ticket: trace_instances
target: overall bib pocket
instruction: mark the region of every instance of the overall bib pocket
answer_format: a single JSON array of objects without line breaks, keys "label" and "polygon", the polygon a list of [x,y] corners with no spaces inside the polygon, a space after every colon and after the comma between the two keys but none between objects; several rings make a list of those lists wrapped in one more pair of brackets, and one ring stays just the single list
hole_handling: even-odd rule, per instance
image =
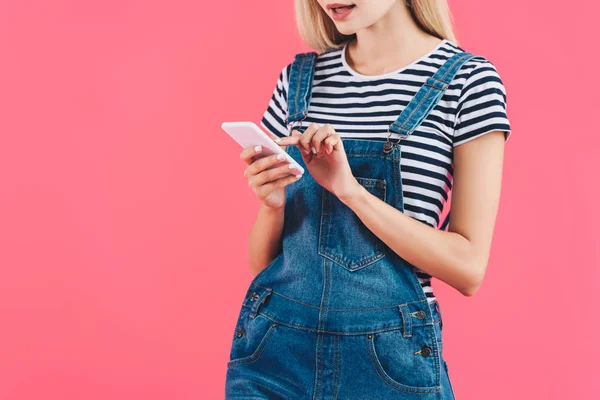
[{"label": "overall bib pocket", "polygon": [[[332,193],[323,188],[322,203],[322,212],[319,239],[318,254],[327,258],[350,271],[355,271],[368,266],[382,259],[385,255],[384,249],[385,245],[376,235],[369,230],[355,213]],[[383,179],[360,177],[355,177],[359,183],[368,191],[383,201],[386,201],[386,190],[387,182]]]},{"label": "overall bib pocket", "polygon": [[227,363],[227,368],[243,364],[248,364],[258,361],[266,348],[278,325],[261,314],[256,315],[253,319],[250,316],[250,307],[242,307],[234,332],[232,345],[230,352],[230,359]]},{"label": "overall bib pocket", "polygon": [[379,377],[388,385],[400,391],[411,393],[436,393],[440,391],[440,365],[438,353],[437,342],[431,338],[429,326],[413,328],[411,337],[404,337],[401,329],[366,335],[366,349],[372,366]]}]

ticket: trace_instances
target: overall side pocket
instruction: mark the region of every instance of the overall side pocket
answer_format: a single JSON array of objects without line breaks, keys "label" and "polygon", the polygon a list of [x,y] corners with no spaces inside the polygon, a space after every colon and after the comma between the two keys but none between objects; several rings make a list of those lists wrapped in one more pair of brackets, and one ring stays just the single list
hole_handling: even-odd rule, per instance
[{"label": "overall side pocket", "polygon": [[437,343],[431,331],[431,325],[413,328],[411,337],[404,337],[401,329],[370,334],[366,335],[366,346],[372,365],[376,372],[384,382],[400,391],[411,393],[436,393],[440,391],[440,364],[438,356]]},{"label": "overall side pocket", "polygon": [[227,363],[227,367],[233,367],[242,364],[249,364],[257,361],[266,349],[269,341],[275,332],[277,325],[266,317],[260,314],[253,318],[249,317],[250,311],[250,307],[243,306],[235,328],[230,354],[230,359]]}]

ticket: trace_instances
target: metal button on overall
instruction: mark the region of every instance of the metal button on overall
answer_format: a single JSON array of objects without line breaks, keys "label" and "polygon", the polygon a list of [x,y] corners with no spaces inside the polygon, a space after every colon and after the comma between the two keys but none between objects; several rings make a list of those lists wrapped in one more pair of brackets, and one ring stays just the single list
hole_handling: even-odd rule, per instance
[{"label": "metal button on overall", "polygon": [[256,301],[259,297],[259,295],[255,292],[254,291],[251,295],[250,300],[252,301]]},{"label": "metal button on overall", "polygon": [[236,336],[239,338],[243,336],[244,336],[245,332],[243,328],[239,327],[241,328],[238,328],[236,332]]},{"label": "metal button on overall", "polygon": [[432,349],[429,347],[426,346],[421,349],[420,354],[424,357],[429,357],[432,353]]},{"label": "metal button on overall", "polygon": [[421,320],[425,318],[426,316],[426,314],[424,310],[418,310],[416,314],[416,318],[420,319]]}]

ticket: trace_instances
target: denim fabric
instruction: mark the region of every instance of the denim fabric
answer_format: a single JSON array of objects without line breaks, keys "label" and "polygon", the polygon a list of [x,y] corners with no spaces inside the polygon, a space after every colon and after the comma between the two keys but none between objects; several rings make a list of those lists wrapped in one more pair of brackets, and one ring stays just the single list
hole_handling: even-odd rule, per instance
[{"label": "denim fabric", "polygon": [[288,105],[287,116],[285,122],[287,123],[304,119],[306,117],[312,93],[312,89],[316,59],[316,53],[314,52],[296,54],[290,70],[287,101]]},{"label": "denim fabric", "polygon": [[[225,392],[226,399],[391,399],[452,400],[454,396],[442,350],[442,317],[438,301],[429,303],[421,287],[414,267],[394,252],[365,226],[353,211],[315,181],[308,172],[300,180],[286,187],[286,200],[281,252],[252,280],[245,295],[234,331],[227,369]],[[343,143],[352,173],[363,187],[382,201],[404,213],[399,146],[393,145],[386,154],[381,140],[344,139]],[[397,133],[410,134],[431,110],[460,67],[469,58],[469,53],[460,53],[447,61],[421,88],[390,129]],[[316,53],[298,54],[292,67],[288,93],[291,123],[305,118],[310,98]],[[297,146],[287,146],[286,150],[294,160],[308,171]]]}]

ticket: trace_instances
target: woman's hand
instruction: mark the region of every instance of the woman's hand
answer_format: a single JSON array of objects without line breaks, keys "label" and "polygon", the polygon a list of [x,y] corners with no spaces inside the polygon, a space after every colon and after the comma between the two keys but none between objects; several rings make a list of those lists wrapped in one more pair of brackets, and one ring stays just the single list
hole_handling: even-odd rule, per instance
[{"label": "woman's hand", "polygon": [[278,143],[288,145],[296,145],[301,152],[304,161],[312,177],[323,187],[338,197],[342,198],[353,192],[359,184],[353,175],[350,168],[343,145],[341,137],[335,131],[331,124],[326,124],[322,126],[316,123],[311,123],[303,133],[293,129],[290,136],[282,138]]},{"label": "woman's hand", "polygon": [[[302,175],[288,175],[291,173],[288,162],[279,167],[269,168],[273,165],[279,163],[283,160],[278,159],[276,154],[271,155],[264,157],[259,157],[262,150],[262,146],[244,148],[240,154],[240,158],[247,164],[244,174],[248,181],[248,183],[258,198],[268,207],[274,209],[281,209],[285,204],[285,187],[289,184],[298,180]],[[285,150],[287,146],[279,145]],[[273,135],[270,136],[275,139]]]}]

